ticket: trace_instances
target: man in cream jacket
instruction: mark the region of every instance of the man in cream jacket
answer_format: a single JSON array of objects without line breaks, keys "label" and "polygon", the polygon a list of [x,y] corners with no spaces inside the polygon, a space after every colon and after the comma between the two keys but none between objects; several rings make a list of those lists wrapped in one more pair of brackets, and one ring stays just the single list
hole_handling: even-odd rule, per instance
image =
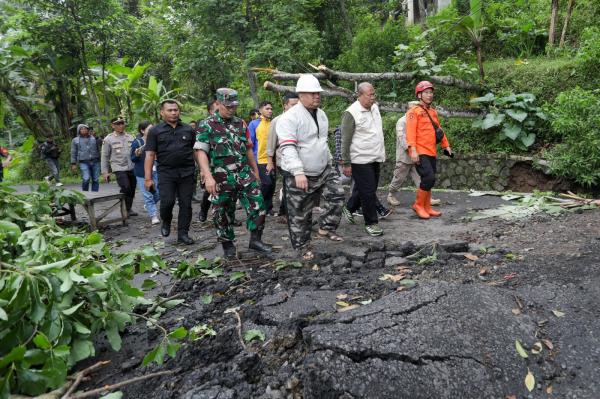
[{"label": "man in cream jacket", "polygon": [[358,98],[351,106],[347,108],[342,117],[342,159],[344,175],[353,177],[354,183],[352,194],[342,211],[347,220],[352,224],[356,223],[352,213],[362,206],[366,232],[372,236],[382,236],[383,230],[378,226],[377,197],[377,190],[381,165],[385,160],[384,139],[381,116],[376,102],[375,88],[368,81],[358,84]]}]

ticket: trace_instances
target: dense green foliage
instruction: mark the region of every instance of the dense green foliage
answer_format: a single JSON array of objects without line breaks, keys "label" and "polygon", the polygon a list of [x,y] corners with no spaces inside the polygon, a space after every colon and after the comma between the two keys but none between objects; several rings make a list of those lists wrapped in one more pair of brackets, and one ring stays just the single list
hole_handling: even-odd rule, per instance
[{"label": "dense green foliage", "polygon": [[[65,381],[69,368],[79,361],[94,355],[93,336],[103,333],[114,350],[119,350],[121,346],[120,331],[136,319],[133,310],[136,305],[149,303],[141,290],[132,286],[132,279],[136,273],[150,270],[165,265],[149,248],[120,255],[113,255],[99,233],[88,233],[60,227],[51,215],[54,209],[63,205],[81,203],[84,197],[80,193],[52,188],[43,183],[38,190],[28,194],[18,194],[6,187],[0,189],[0,398],[7,398],[12,391],[33,395],[37,395],[62,385]],[[170,355],[179,347],[169,339],[177,339],[182,332],[166,334],[165,346]],[[160,361],[155,356],[149,360]]]},{"label": "dense green foliage", "polygon": [[600,123],[600,94],[599,90],[587,91],[580,88],[576,88],[569,91],[561,93],[549,108],[549,112],[551,116],[553,133],[559,143],[544,154],[550,162],[550,168],[553,173],[572,179],[583,185],[587,186],[600,184]]},{"label": "dense green foliage", "polygon": [[[108,1],[78,0],[0,0],[0,132],[0,144],[7,144],[7,129],[11,129],[14,144],[21,144],[27,131],[39,142],[51,131],[68,142],[78,122],[86,121],[103,134],[109,130],[108,120],[118,114],[126,116],[130,132],[141,119],[157,120],[157,103],[165,97],[178,97],[184,105],[183,121],[204,117],[204,103],[218,87],[227,85],[239,90],[241,103],[237,113],[245,117],[257,100],[272,100],[277,113],[281,110],[281,97],[260,87],[271,75],[258,72],[255,99],[250,95],[249,74],[252,67],[272,68],[293,72],[309,72],[320,63],[336,69],[354,72],[410,71],[418,73],[412,81],[377,83],[379,99],[402,103],[412,100],[414,83],[433,74],[449,75],[473,82],[485,75],[482,91],[474,92],[439,85],[436,89],[436,103],[448,108],[466,108],[472,99],[490,92],[499,97],[531,92],[536,98],[536,106],[553,103],[558,94],[578,86],[584,89],[597,88],[600,78],[596,72],[600,56],[600,4],[595,0],[577,0],[569,22],[565,21],[567,2],[560,2],[556,23],[554,47],[549,46],[550,0],[454,0],[452,5],[412,26],[406,26],[401,1],[323,0],[276,1],[234,0],[179,0],[168,3],[146,0]],[[469,121],[455,119],[442,121],[453,144],[460,151],[515,152],[535,151],[555,144],[560,139],[546,127],[535,128],[535,143],[530,146],[532,130],[518,146],[492,131],[472,128]],[[326,98],[323,104],[334,127],[348,102],[338,98]],[[397,114],[386,117],[386,136],[392,137]],[[26,169],[29,177],[40,162],[34,156]],[[353,84],[341,81],[334,83],[354,90]],[[389,156],[394,153],[393,142],[387,144]],[[559,45],[565,24],[564,45]],[[476,66],[480,52],[482,71]]]}]

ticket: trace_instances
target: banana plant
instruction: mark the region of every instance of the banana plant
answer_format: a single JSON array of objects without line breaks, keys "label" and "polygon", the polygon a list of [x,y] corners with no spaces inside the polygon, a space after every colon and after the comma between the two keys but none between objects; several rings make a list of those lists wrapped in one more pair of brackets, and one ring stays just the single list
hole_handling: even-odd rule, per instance
[{"label": "banana plant", "polygon": [[483,33],[486,28],[483,23],[482,16],[482,0],[470,0],[470,15],[463,17],[462,16],[456,25],[456,29],[468,35],[476,51],[478,68],[481,81],[483,82],[485,78],[482,55],[482,43]]},{"label": "banana plant", "polygon": [[155,121],[159,121],[159,107],[161,102],[167,99],[182,99],[184,96],[179,93],[181,89],[179,88],[168,90],[165,86],[162,81],[158,81],[155,76],[151,75],[149,78],[147,87],[143,87],[139,89],[140,96],[137,103],[138,105],[137,109],[139,114],[150,118]]}]

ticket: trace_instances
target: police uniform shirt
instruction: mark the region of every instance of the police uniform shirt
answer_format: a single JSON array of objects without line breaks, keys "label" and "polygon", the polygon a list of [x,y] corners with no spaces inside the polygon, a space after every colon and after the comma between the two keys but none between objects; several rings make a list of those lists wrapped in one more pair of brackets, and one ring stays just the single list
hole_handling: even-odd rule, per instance
[{"label": "police uniform shirt", "polygon": [[157,159],[159,173],[183,177],[193,174],[195,170],[194,152],[193,148],[195,141],[195,135],[192,126],[178,122],[174,128],[169,124],[165,122],[161,122],[152,128],[148,134],[145,151],[155,151]]}]

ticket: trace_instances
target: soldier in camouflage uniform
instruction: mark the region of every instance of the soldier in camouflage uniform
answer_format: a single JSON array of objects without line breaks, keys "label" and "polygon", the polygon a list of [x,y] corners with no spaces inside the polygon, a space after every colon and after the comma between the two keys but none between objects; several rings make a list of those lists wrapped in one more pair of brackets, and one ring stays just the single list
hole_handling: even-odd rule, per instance
[{"label": "soldier in camouflage uniform", "polygon": [[199,125],[195,146],[197,161],[204,177],[206,190],[210,193],[213,206],[213,219],[218,239],[222,244],[225,256],[230,257],[235,256],[236,252],[233,242],[235,238],[233,226],[237,199],[239,198],[247,213],[247,227],[251,234],[249,248],[264,253],[271,253],[271,248],[262,242],[262,235],[266,213],[259,183],[257,180],[258,172],[246,126],[242,119],[235,116],[238,103],[236,90],[221,87],[217,92],[217,111]]}]

